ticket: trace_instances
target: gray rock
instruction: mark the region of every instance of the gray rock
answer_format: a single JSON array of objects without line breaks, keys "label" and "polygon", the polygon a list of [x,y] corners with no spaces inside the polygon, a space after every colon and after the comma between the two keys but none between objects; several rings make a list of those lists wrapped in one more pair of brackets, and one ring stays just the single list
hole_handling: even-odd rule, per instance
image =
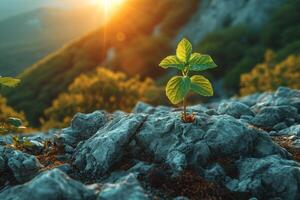
[{"label": "gray rock", "polygon": [[57,167],[56,168],[63,172],[67,174],[71,172],[72,168],[70,164],[66,163],[68,164],[64,164]]},{"label": "gray rock", "polygon": [[300,125],[295,125],[290,127],[289,127],[280,131],[279,131],[278,135],[290,135],[299,136],[300,138]]},{"label": "gray rock", "polygon": [[106,112],[102,111],[96,111],[94,112],[89,114],[85,114],[79,113],[75,115],[73,119],[69,128],[63,129],[61,134],[59,137],[57,142],[63,144],[67,144],[71,146],[76,146],[76,144],[80,141],[85,140],[89,138],[93,135],[108,122],[108,115]]},{"label": "gray rock", "polygon": [[110,168],[114,163],[118,162],[124,153],[124,149],[130,142],[137,133],[139,129],[146,119],[147,116],[143,114],[137,114],[135,115],[130,115],[126,117],[117,118],[111,122],[106,126],[98,131],[94,136],[84,142],[80,143],[76,149],[74,156],[75,162],[74,161],[75,166],[83,172],[95,175],[98,174],[102,175],[108,172]]},{"label": "gray rock", "polygon": [[258,157],[263,157],[274,154],[281,155],[282,158],[291,158],[291,156],[285,149],[281,148],[278,144],[274,143],[270,137],[266,132],[261,132],[261,131],[256,133],[258,134],[254,142],[254,149],[252,153],[253,156]]},{"label": "gray rock", "polygon": [[[253,102],[251,109],[255,112],[259,112],[262,108],[270,106],[290,106],[294,107],[298,109],[298,112],[300,112],[300,94],[299,90],[296,90],[284,87],[279,87],[275,93],[266,92],[264,93],[258,94],[257,98],[252,98]],[[243,98],[244,99],[249,99],[252,95],[248,96]]]},{"label": "gray rock", "polygon": [[253,118],[252,123],[254,125],[263,128],[267,129],[271,129],[277,124],[284,121],[287,118],[298,118],[297,110],[295,107],[289,106],[269,106],[261,109],[257,115]]},{"label": "gray rock", "polygon": [[253,116],[247,115],[241,115],[240,118],[243,122],[248,123],[250,123],[253,118]]},{"label": "gray rock", "polygon": [[3,173],[9,173],[11,172],[12,174],[19,183],[23,183],[30,180],[35,176],[36,176],[42,166],[39,162],[35,157],[35,156],[27,154],[17,150],[8,147],[4,147],[0,146],[1,169],[11,170]]},{"label": "gray rock", "polygon": [[8,144],[12,144],[13,140],[12,141],[12,136],[10,135],[1,135],[0,138],[0,145],[3,145],[4,146]]},{"label": "gray rock", "polygon": [[218,107],[218,112],[221,114],[227,114],[232,116],[236,118],[240,118],[243,115],[247,115],[252,116],[255,114],[251,111],[250,107],[240,102],[236,101],[225,101],[221,103],[220,104]]},{"label": "gray rock", "polygon": [[81,183],[70,178],[64,173],[57,169],[52,169],[54,170],[44,172],[29,182],[23,185],[13,187],[6,190],[0,193],[0,199],[3,200],[54,200],[62,199],[67,200],[92,200],[96,199],[96,194],[91,190]]},{"label": "gray rock", "polygon": [[130,169],[125,171],[126,170],[121,170],[115,171],[111,173],[110,173],[109,177],[106,178],[102,180],[101,181],[102,185],[104,183],[110,183],[118,181],[118,179],[119,179],[130,174],[133,174],[137,176],[142,175],[144,175],[152,169],[152,168],[156,165],[143,162],[140,161],[131,168]]},{"label": "gray rock", "polygon": [[282,130],[283,129],[287,128],[287,126],[285,122],[281,122],[277,124],[273,127],[273,130],[278,131]]},{"label": "gray rock", "polygon": [[168,112],[172,110],[172,108],[170,107],[165,106],[161,106],[155,107],[146,103],[142,102],[138,102],[134,108],[133,108],[132,112],[138,114],[138,113],[142,113],[151,114],[159,110],[159,111],[164,112],[162,111]]},{"label": "gray rock", "polygon": [[197,113],[201,113],[206,112],[204,113],[208,112],[209,114],[208,110],[209,109],[204,106],[200,104],[197,105],[194,105],[186,108],[188,109],[186,110],[190,113],[194,113],[193,112]]},{"label": "gray rock", "polygon": [[209,116],[204,113],[198,113],[196,116],[196,122],[188,124],[182,122],[179,117],[174,117],[180,114],[172,112],[161,115],[156,113],[149,115],[147,120],[136,137],[137,144],[141,146],[149,153],[153,154],[156,161],[165,162],[171,165],[174,172],[178,173],[188,165],[196,168],[205,165],[208,159],[223,156],[239,156],[251,154],[258,156],[264,156],[272,154],[278,154],[287,157],[287,152],[277,145],[275,145],[267,134],[257,129],[253,128],[247,124],[228,115]]},{"label": "gray rock", "polygon": [[245,96],[238,99],[241,102],[249,106],[250,107],[252,107],[259,103],[262,104],[260,103],[266,102],[270,102],[270,100],[272,97],[272,93],[268,92],[264,92],[266,93],[255,93],[251,95]]},{"label": "gray rock", "polygon": [[206,169],[205,169],[203,173],[204,175],[205,180],[211,181],[214,182],[222,182],[225,178],[226,174],[223,168],[217,163],[215,164],[214,164],[210,166]]},{"label": "gray rock", "polygon": [[150,114],[154,112],[155,112],[155,107],[152,106],[143,102],[138,102],[134,108],[133,108],[132,112],[135,113],[145,113]]},{"label": "gray rock", "polygon": [[247,158],[237,161],[237,166],[239,170],[240,175],[238,180],[234,179],[228,182],[226,185],[230,190],[240,192],[250,192],[251,194],[259,199],[265,199],[278,198],[290,200],[295,200],[300,199],[300,164],[294,161],[290,160],[285,160],[276,155],[272,155],[262,158]]},{"label": "gray rock", "polygon": [[79,137],[83,139],[87,139],[93,135],[95,133],[102,127],[105,125],[108,120],[108,117],[106,112],[102,111],[96,111],[94,112],[89,114],[85,114],[79,113],[75,115],[71,123],[71,127],[74,132],[74,136],[77,138]]},{"label": "gray rock", "polygon": [[210,115],[217,115],[218,114],[216,110],[214,109],[208,109],[205,113],[205,114]]},{"label": "gray rock", "polygon": [[295,89],[291,89],[286,87],[279,87],[275,93],[274,95],[275,99],[274,105],[290,105],[297,108],[299,113],[300,111],[300,91]]},{"label": "gray rock", "polygon": [[115,183],[113,184],[106,184],[101,188],[103,188],[99,195],[98,199],[96,200],[147,200],[149,199],[143,190],[139,182],[136,178],[134,174],[130,174],[127,176],[122,178]]},{"label": "gray rock", "polygon": [[138,174],[142,173],[143,174],[147,172],[154,167],[154,164],[151,164],[143,162],[138,162],[138,163],[128,170],[128,172]]}]

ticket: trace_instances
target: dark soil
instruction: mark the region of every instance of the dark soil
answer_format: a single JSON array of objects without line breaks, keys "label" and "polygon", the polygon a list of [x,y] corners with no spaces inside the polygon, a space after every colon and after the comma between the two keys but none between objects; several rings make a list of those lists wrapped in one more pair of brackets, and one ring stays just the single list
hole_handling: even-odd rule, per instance
[{"label": "dark soil", "polygon": [[280,136],[275,136],[277,137],[272,137],[274,141],[275,142],[279,145],[284,148],[290,153],[292,154],[293,158],[293,160],[300,161],[300,150],[299,148],[295,148],[295,146],[291,143],[293,143],[292,139],[288,138],[290,137]]},{"label": "dark soil", "polygon": [[168,171],[168,167],[164,165],[150,171],[147,175],[138,177],[143,184],[144,187],[152,197],[152,199],[171,199],[175,197],[182,196],[187,197],[192,200],[224,200],[247,199],[250,197],[249,194],[240,193],[236,193],[229,191],[226,187],[216,183],[206,181],[199,175],[195,171],[187,169],[180,176],[176,177],[171,177]]}]

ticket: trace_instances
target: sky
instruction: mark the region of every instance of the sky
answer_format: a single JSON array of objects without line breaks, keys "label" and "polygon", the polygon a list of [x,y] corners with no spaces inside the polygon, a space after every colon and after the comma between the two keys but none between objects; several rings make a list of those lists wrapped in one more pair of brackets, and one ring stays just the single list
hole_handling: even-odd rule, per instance
[{"label": "sky", "polygon": [[74,8],[82,6],[86,4],[90,4],[94,0],[0,0],[0,20],[19,14],[36,9],[42,7],[55,7],[70,8]]}]

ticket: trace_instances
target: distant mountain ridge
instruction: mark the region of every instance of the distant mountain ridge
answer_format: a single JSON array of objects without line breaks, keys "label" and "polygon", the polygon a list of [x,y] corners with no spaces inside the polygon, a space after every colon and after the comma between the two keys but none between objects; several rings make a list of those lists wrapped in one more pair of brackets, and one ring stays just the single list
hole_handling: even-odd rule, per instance
[{"label": "distant mountain ridge", "polygon": [[33,11],[33,10],[45,7],[58,8],[72,9],[73,8],[78,7],[78,5],[83,5],[88,4],[88,1],[84,0],[1,0],[0,5],[0,21],[18,15],[28,12]]},{"label": "distant mountain ridge", "polygon": [[66,43],[88,31],[95,29],[101,25],[103,17],[98,13],[94,7],[82,7],[84,8],[73,10],[68,10],[56,8],[41,8],[22,14],[1,21],[0,24],[1,29],[0,36],[0,70],[2,75],[15,75],[19,73],[27,67],[51,52],[61,47]]}]

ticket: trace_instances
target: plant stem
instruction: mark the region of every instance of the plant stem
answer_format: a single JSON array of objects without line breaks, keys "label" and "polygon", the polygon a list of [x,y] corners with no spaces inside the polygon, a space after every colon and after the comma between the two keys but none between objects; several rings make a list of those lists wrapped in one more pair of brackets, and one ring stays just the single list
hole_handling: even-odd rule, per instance
[{"label": "plant stem", "polygon": [[183,101],[183,116],[185,122],[187,118],[186,107],[186,98],[184,98]]}]

